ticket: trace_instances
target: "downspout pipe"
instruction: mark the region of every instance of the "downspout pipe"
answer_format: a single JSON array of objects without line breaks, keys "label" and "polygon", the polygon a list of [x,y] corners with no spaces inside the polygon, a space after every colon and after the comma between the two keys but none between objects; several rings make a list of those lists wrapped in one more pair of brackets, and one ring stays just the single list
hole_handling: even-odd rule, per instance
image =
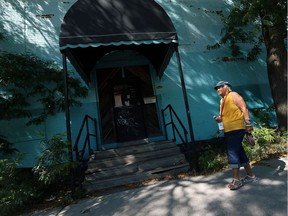
[{"label": "downspout pipe", "polygon": [[193,171],[197,172],[199,171],[198,158],[198,152],[197,147],[195,143],[194,135],[191,117],[188,100],[186,87],[181,62],[180,56],[178,48],[178,44],[174,44],[174,49],[175,49],[178,67],[181,84],[184,100],[185,107],[189,130],[190,138],[191,142],[188,144],[187,155],[190,161],[190,170]]}]

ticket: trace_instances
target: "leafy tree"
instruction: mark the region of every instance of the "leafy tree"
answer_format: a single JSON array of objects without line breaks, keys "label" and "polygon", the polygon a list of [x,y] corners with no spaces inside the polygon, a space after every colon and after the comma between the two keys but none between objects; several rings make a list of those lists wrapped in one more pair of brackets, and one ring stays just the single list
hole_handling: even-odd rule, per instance
[{"label": "leafy tree", "polygon": [[240,43],[248,43],[252,45],[252,47],[246,56],[247,60],[252,61],[257,59],[257,57],[261,52],[264,43],[266,50],[266,59],[269,81],[278,121],[278,131],[287,131],[287,50],[286,43],[287,33],[286,29],[287,19],[287,0],[234,0],[234,6],[224,22],[223,35],[219,43],[213,46],[209,46],[208,48],[217,48],[222,44],[229,43],[233,56],[243,56],[244,52],[240,47]]},{"label": "leafy tree", "polygon": [[[64,111],[65,106],[64,95],[63,73],[60,68],[47,61],[44,61],[32,55],[24,54],[19,54],[3,53],[0,57],[0,87],[1,91],[0,96],[0,120],[8,120],[16,118],[21,118],[25,117],[29,119],[26,125],[35,124],[40,124],[50,115],[54,115],[60,111]],[[75,98],[84,97],[87,95],[87,88],[83,87],[78,79],[69,77],[70,102],[72,106],[82,104]],[[42,110],[40,114],[33,114],[32,109],[35,104]],[[7,147],[8,142],[2,137],[3,144],[2,147]]]},{"label": "leafy tree", "polygon": [[[62,70],[50,62],[42,60],[32,55],[24,54],[19,54],[3,53],[0,56],[0,108],[0,120],[8,120],[18,118],[27,118],[27,125],[36,124],[41,124],[48,116],[53,115],[60,111],[64,111],[65,107],[64,96],[64,76]],[[69,76],[69,86],[70,106],[81,105],[81,103],[76,99],[79,97],[85,97],[88,92],[86,87],[82,86],[79,80]],[[15,149],[11,147],[12,145],[2,134],[1,137],[0,153],[5,154],[15,152]],[[39,113],[33,113],[33,108],[37,108],[42,111]]]},{"label": "leafy tree", "polygon": [[[34,55],[25,53],[15,54],[1,51],[0,56],[0,120],[7,120],[19,118],[27,118],[27,125],[36,124],[41,124],[50,115],[54,115],[60,111],[64,111],[65,106],[64,95],[64,75],[62,70],[56,65],[51,62],[42,60]],[[88,92],[87,88],[81,85],[80,81],[72,76],[71,72],[68,76],[70,103],[71,106],[82,105],[77,98],[87,96]],[[15,153],[16,149],[11,147],[13,145],[1,133],[0,138],[0,154],[11,154]],[[4,30],[3,27],[0,27],[0,40],[7,40],[10,34]],[[32,112],[35,108],[42,111],[39,113]]]},{"label": "leafy tree", "polygon": [[[5,53],[0,56],[0,79],[1,77],[0,88],[2,91],[0,95],[0,107],[1,111],[0,115],[0,119],[5,120],[16,118],[27,117],[30,119],[27,124],[41,124],[49,115],[53,115],[60,111],[64,111],[65,106],[64,97],[64,75],[60,68],[54,65],[50,62],[44,61],[32,55],[24,54],[17,54]],[[70,101],[71,105],[78,105],[82,104],[75,98],[84,97],[87,95],[87,88],[83,87],[78,79],[70,77],[69,79]],[[33,117],[32,109],[35,106],[42,109],[41,113]]]},{"label": "leafy tree", "polygon": [[0,136],[0,158],[1,160],[1,156],[7,155],[11,155],[17,152],[18,151],[17,149],[12,147],[13,144],[7,140],[5,136],[1,135]]}]

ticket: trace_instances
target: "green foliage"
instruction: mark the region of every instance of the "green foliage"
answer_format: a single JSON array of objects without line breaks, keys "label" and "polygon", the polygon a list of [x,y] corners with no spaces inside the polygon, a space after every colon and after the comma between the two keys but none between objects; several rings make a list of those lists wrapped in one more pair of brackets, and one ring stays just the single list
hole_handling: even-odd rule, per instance
[{"label": "green foliage", "polygon": [[[253,135],[256,143],[253,148],[244,137],[243,146],[249,159],[252,161],[259,161],[263,159],[269,158],[270,155],[285,154],[287,153],[287,133],[281,134],[274,129],[262,127],[260,128],[254,128]],[[205,151],[201,152],[199,159],[199,165],[201,169],[205,172],[213,172],[218,171],[227,166],[227,160],[226,151],[222,149],[219,149],[219,146],[211,144]],[[225,142],[221,144],[225,147]]]},{"label": "green foliage", "polygon": [[260,128],[254,128],[253,132],[252,133],[256,143],[254,147],[251,147],[246,139],[245,138],[243,143],[247,156],[252,160],[258,161],[269,157],[269,155],[286,153],[287,149],[287,139],[285,142],[284,136],[286,135],[282,135],[274,129],[262,127]]},{"label": "green foliage", "polygon": [[27,176],[24,172],[17,169],[18,163],[20,159],[17,155],[17,158],[12,160],[6,159],[0,160],[0,215],[11,215],[22,208],[31,198],[41,194],[42,191],[36,192],[36,185],[32,175]]},{"label": "green foliage", "polygon": [[199,164],[200,170],[202,170],[206,172],[209,171],[215,171],[219,170],[224,167],[224,161],[222,160],[223,156],[223,152],[222,154],[211,148],[207,150],[202,153],[201,154],[199,158]]},{"label": "green foliage", "polygon": [[11,160],[5,159],[0,161],[0,215],[8,215],[6,216],[15,215],[19,212],[23,211],[27,205],[31,205],[42,202],[43,200],[48,198],[53,197],[53,193],[57,193],[58,191],[63,190],[63,185],[59,183],[46,185],[39,181],[34,175],[31,169],[21,169],[17,168],[19,160]]},{"label": "green foliage", "polygon": [[226,147],[224,141],[224,139],[220,140],[212,140],[208,143],[205,146],[202,150],[199,155],[199,169],[205,173],[208,172],[213,172],[218,171],[227,165],[227,161],[225,151],[226,153]]},{"label": "green foliage", "polygon": [[15,160],[2,159],[1,161],[0,159],[0,214],[3,215],[8,215],[9,210],[13,209],[13,205],[10,204],[17,198],[16,195],[17,191],[13,190],[13,185],[16,167],[16,165],[17,165]]},{"label": "green foliage", "polygon": [[[20,155],[18,154],[12,159],[6,159],[0,160],[0,215],[13,215],[13,213],[18,212],[24,209],[26,205],[31,205],[43,202],[46,199],[53,200],[57,199],[60,204],[68,204],[74,201],[78,197],[71,193],[68,187],[70,184],[70,170],[79,165],[77,162],[68,162],[67,143],[63,141],[61,135],[57,135],[49,139],[43,139],[43,149],[33,170],[29,169],[18,169],[18,164],[21,159]],[[79,197],[82,194],[78,194]]]},{"label": "green foliage", "polygon": [[[14,118],[28,117],[31,120],[27,124],[41,124],[49,115],[53,115],[57,112],[64,111],[65,106],[64,95],[64,75],[60,68],[59,68],[50,62],[42,60],[33,55],[23,54],[2,53],[0,56],[0,76],[1,80],[0,85],[1,92],[0,97],[0,107],[1,111],[0,115],[0,119],[8,120]],[[82,104],[75,98],[87,96],[87,88],[83,87],[78,79],[72,78],[70,75],[69,80],[69,93],[71,106]],[[42,109],[41,114],[33,118],[31,111],[32,105]]]},{"label": "green foliage", "polygon": [[[8,120],[18,118],[28,118],[27,125],[34,124],[41,124],[49,115],[53,115],[60,111],[64,111],[65,106],[64,95],[64,74],[61,69],[51,62],[43,60],[33,55],[27,54],[16,54],[1,52],[0,57],[0,120]],[[62,202],[67,204],[73,200],[73,196],[67,193],[67,188],[65,179],[69,177],[70,170],[78,164],[68,162],[66,149],[67,145],[58,135],[49,140],[47,139],[42,142],[50,147],[45,148],[38,161],[38,167],[35,167],[34,172],[30,169],[21,169],[17,168],[22,158],[20,154],[17,153],[17,149],[13,148],[13,144],[7,140],[5,136],[0,135],[0,216],[13,215],[22,210],[28,205],[41,202],[45,199],[53,200],[57,198],[62,199]],[[68,78],[70,106],[76,106],[81,105],[79,98],[87,96],[88,92],[86,87],[82,86],[79,80],[70,73]],[[0,29],[0,40],[5,40],[8,34],[2,29]],[[42,113],[38,114],[33,113],[33,109],[40,109]],[[5,157],[9,156],[9,159],[1,159]]]},{"label": "green foliage", "polygon": [[272,1],[266,0],[237,0],[233,2],[233,7],[227,17],[223,20],[224,26],[222,30],[223,35],[220,41],[214,45],[207,46],[207,49],[212,49],[219,48],[221,44],[229,44],[233,56],[241,56],[246,54],[241,49],[241,44],[244,43],[252,45],[246,56],[248,61],[254,61],[261,52],[261,46],[263,42],[267,43],[267,39],[268,33],[272,36],[275,30],[280,40],[285,40],[287,36],[286,26],[287,22],[287,0],[281,0]]},{"label": "green foliage", "polygon": [[232,7],[228,16],[223,19],[224,26],[222,30],[222,36],[219,42],[214,45],[208,45],[207,48],[211,50],[219,48],[222,44],[227,44],[230,48],[232,56],[254,62],[265,47],[266,61],[270,87],[275,106],[277,117],[279,131],[287,131],[287,103],[287,47],[287,0],[236,0],[232,2]]},{"label": "green foliage", "polygon": [[272,110],[274,113],[275,109],[274,106],[270,106],[269,108],[264,108],[258,109],[258,108],[250,110],[253,115],[253,116],[255,120],[254,125],[257,127],[266,127],[270,128],[274,126],[271,124],[275,121],[272,117]]},{"label": "green foliage", "polygon": [[77,166],[77,162],[71,163],[68,158],[67,147],[67,143],[62,139],[63,135],[56,135],[49,139],[44,139],[42,143],[43,150],[40,155],[33,169],[34,173],[39,177],[39,181],[46,183],[44,184],[49,184],[61,181],[67,177],[68,177],[72,168]]},{"label": "green foliage", "polygon": [[[0,108],[0,120],[8,120],[16,118],[28,118],[27,125],[36,124],[41,124],[48,116],[53,115],[60,111],[64,111],[65,107],[64,92],[64,74],[61,69],[50,62],[42,60],[32,55],[24,54],[20,54],[2,53],[0,56]],[[86,97],[88,93],[87,88],[82,86],[79,80],[69,76],[68,80],[70,101],[70,106],[79,106],[82,104],[76,99],[80,97]],[[11,147],[12,144],[2,135],[0,135],[0,153],[9,154],[17,150]],[[39,109],[42,111],[38,114],[32,113],[34,109]]]},{"label": "green foliage", "polygon": [[266,147],[267,145],[272,144],[277,140],[278,135],[274,129],[268,128],[255,128],[252,133],[253,133],[253,137],[256,139],[256,143],[260,146]]},{"label": "green foliage", "polygon": [[6,155],[10,156],[14,154],[18,151],[17,149],[12,147],[13,144],[7,140],[5,136],[1,135],[0,136],[0,158],[1,158]]}]

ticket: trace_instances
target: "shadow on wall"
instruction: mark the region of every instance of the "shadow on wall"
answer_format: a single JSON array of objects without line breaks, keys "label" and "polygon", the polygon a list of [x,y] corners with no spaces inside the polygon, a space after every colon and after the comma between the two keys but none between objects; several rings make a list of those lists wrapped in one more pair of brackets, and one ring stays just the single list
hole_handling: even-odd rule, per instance
[{"label": "shadow on wall", "polygon": [[62,1],[56,2],[58,1],[24,1],[20,3],[16,0],[5,0],[0,2],[0,6],[4,9],[1,11],[0,18],[3,22],[1,27],[5,32],[6,39],[0,43],[3,50],[11,52],[24,53],[34,53],[39,57],[62,65],[62,59],[58,44],[60,27],[61,21],[69,7],[74,3],[72,1],[66,2]]},{"label": "shadow on wall", "polygon": [[[200,53],[187,49],[183,48],[180,53],[184,72],[186,88],[188,97],[195,139],[200,140],[217,137],[217,126],[212,116],[219,114],[219,104],[220,98],[214,89],[214,85],[220,80],[227,80],[233,85],[232,90],[237,91],[245,100],[249,109],[261,108],[267,108],[272,104],[272,100],[269,85],[264,75],[262,80],[255,80],[259,73],[266,73],[266,69],[260,61],[253,63],[244,61],[234,62],[210,62],[209,59],[222,54],[221,50],[217,52],[204,52]],[[181,119],[186,119],[183,97],[177,64],[174,55],[163,77],[159,83],[161,86],[160,92],[163,106],[171,104]]]}]

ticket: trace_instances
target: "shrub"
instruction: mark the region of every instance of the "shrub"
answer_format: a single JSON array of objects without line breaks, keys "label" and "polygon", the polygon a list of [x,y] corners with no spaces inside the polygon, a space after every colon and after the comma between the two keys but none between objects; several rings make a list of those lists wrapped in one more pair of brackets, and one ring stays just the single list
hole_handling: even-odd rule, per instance
[{"label": "shrub", "polygon": [[40,203],[47,199],[67,204],[72,202],[74,199],[68,184],[69,175],[72,168],[78,164],[76,162],[72,163],[68,161],[67,147],[67,143],[63,140],[61,135],[56,135],[49,139],[44,139],[42,143],[43,145],[43,150],[38,159],[36,166],[32,169],[18,169],[18,164],[21,159],[19,154],[11,159],[4,159],[0,160],[0,215],[12,215],[23,210],[27,206]]},{"label": "shrub", "polygon": [[250,110],[253,115],[254,119],[255,119],[255,123],[254,123],[256,127],[259,127],[270,128],[274,126],[276,126],[275,123],[275,109],[274,105],[269,106],[271,107],[265,108],[258,108],[252,109]]},{"label": "shrub", "polygon": [[287,141],[286,137],[288,137],[284,134],[281,134],[274,129],[262,127],[260,128],[254,128],[253,132],[253,136],[255,140],[255,146],[251,147],[248,143],[246,139],[245,138],[243,144],[247,155],[250,159],[251,160],[259,161],[259,160],[267,158],[272,154],[281,154],[286,153],[287,147]]},{"label": "shrub", "polygon": [[214,140],[212,140],[202,148],[202,150],[199,155],[199,167],[201,171],[205,173],[218,171],[226,166],[227,162],[226,151],[224,140],[225,139],[218,139],[218,141]]},{"label": "shrub", "polygon": [[[281,134],[274,129],[262,127],[260,128],[254,128],[253,135],[256,143],[253,148],[244,137],[243,146],[249,159],[252,161],[257,161],[268,158],[272,155],[277,154],[283,154],[287,153],[287,133]],[[206,172],[211,172],[218,171],[227,166],[227,160],[226,151],[222,148],[225,144],[220,142],[221,146],[214,144],[208,145],[205,150],[200,153],[199,158],[199,163],[200,169]]]},{"label": "shrub", "polygon": [[34,173],[39,177],[39,181],[46,183],[44,184],[49,184],[57,182],[62,181],[69,176],[71,169],[77,166],[79,162],[70,162],[68,156],[67,148],[67,144],[62,138],[63,136],[59,134],[54,136],[50,139],[45,139],[42,141],[43,149],[33,169]]},{"label": "shrub", "polygon": [[19,210],[33,197],[38,194],[36,189],[36,185],[32,175],[25,175],[29,172],[24,172],[23,170],[17,169],[19,159],[21,158],[17,157],[17,159],[4,159],[0,160],[0,215],[12,215]]}]

